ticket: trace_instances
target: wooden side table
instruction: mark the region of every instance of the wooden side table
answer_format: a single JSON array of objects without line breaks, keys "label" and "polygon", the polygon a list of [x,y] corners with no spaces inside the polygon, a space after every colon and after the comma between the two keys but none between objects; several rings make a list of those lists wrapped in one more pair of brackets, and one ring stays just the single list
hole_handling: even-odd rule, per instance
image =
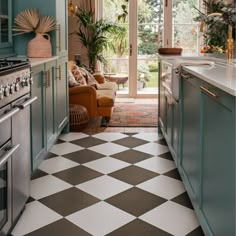
[{"label": "wooden side table", "polygon": [[124,84],[126,83],[128,79],[128,75],[124,74],[115,74],[109,73],[111,74],[104,74],[105,78],[109,81],[116,82],[117,86],[118,84],[118,88],[119,90],[119,85],[122,84],[124,89]]},{"label": "wooden side table", "polygon": [[86,127],[88,125],[89,117],[87,109],[85,107],[78,104],[71,104],[69,105],[70,117],[70,131],[72,132],[76,132],[80,131]]}]

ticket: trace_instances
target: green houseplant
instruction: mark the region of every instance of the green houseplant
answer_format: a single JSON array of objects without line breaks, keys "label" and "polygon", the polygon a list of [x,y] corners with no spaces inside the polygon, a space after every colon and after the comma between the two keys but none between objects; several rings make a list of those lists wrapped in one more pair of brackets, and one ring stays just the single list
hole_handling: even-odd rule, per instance
[{"label": "green houseplant", "polygon": [[[236,9],[233,3],[228,3],[222,0],[203,0],[203,4],[205,11],[203,12],[198,9],[196,9],[198,12],[198,16],[193,20],[201,22],[201,29],[200,29],[203,33],[204,46],[201,52],[206,53],[204,52],[211,53],[213,52],[218,53],[226,52],[225,51],[227,47],[228,29],[229,24],[233,26],[235,32],[236,14]],[[215,15],[211,13],[219,13],[220,15],[215,14]]]},{"label": "green houseplant", "polygon": [[82,44],[87,50],[87,55],[89,63],[89,69],[94,72],[97,60],[106,65],[106,61],[102,53],[104,49],[106,49],[109,45],[109,36],[117,32],[117,30],[123,30],[122,27],[116,25],[104,19],[94,20],[94,15],[92,11],[91,10],[87,10],[81,9],[79,8],[75,15],[78,19],[79,26],[77,31],[74,33],[79,36],[80,41]]}]

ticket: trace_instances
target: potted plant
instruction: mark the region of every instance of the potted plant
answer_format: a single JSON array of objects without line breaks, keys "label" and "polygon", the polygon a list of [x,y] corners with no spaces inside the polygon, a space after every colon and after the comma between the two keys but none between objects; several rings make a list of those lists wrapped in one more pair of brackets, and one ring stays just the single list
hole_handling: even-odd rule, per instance
[{"label": "potted plant", "polygon": [[137,85],[137,89],[140,90],[143,88],[145,88],[147,82],[151,81],[150,80],[151,75],[150,74],[149,67],[145,64],[139,64],[138,67],[138,76]]},{"label": "potted plant", "polygon": [[117,30],[121,28],[121,27],[108,21],[104,19],[94,20],[94,15],[92,11],[90,10],[84,10],[80,8],[79,8],[77,12],[75,14],[78,18],[79,25],[78,30],[74,33],[78,35],[82,44],[87,50],[87,55],[89,63],[89,66],[90,70],[94,72],[97,60],[106,65],[106,61],[102,54],[103,50],[107,48],[109,45],[109,36],[110,34],[114,34]]},{"label": "potted plant", "polygon": [[203,0],[205,11],[203,12],[198,9],[196,9],[198,12],[198,16],[193,20],[201,22],[200,30],[203,34],[204,45],[200,52],[204,53],[220,53],[225,52],[227,47],[228,31],[228,25],[232,25],[235,31],[236,15],[236,9],[234,5],[226,2],[222,0]]}]

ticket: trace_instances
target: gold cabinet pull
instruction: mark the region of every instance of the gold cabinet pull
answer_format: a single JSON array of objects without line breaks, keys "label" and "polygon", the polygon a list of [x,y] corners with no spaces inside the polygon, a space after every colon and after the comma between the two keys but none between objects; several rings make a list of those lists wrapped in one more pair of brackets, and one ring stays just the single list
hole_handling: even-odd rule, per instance
[{"label": "gold cabinet pull", "polygon": [[57,24],[56,29],[58,32],[58,43],[56,47],[59,52],[61,51],[61,29],[60,24]]},{"label": "gold cabinet pull", "polygon": [[56,68],[58,72],[57,75],[57,79],[61,80],[62,79],[61,76],[61,66],[60,66]]},{"label": "gold cabinet pull", "polygon": [[47,87],[50,87],[50,70],[48,70],[47,73],[48,74],[47,79]]},{"label": "gold cabinet pull", "polygon": [[208,89],[202,86],[200,86],[200,89],[209,95],[215,98],[219,98],[219,95],[216,94],[212,92]]},{"label": "gold cabinet pull", "polygon": [[44,73],[44,75],[43,86],[47,88],[47,79],[48,75],[46,70]]}]

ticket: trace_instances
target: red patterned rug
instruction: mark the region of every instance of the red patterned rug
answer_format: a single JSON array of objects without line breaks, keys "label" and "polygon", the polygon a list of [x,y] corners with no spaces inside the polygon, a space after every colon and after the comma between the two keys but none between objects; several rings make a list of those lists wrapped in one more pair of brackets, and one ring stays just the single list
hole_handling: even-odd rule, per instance
[{"label": "red patterned rug", "polygon": [[115,106],[112,116],[109,123],[108,124],[109,127],[157,127],[157,123],[158,117],[157,119],[158,105],[156,104],[145,104],[123,103],[116,103]]}]

